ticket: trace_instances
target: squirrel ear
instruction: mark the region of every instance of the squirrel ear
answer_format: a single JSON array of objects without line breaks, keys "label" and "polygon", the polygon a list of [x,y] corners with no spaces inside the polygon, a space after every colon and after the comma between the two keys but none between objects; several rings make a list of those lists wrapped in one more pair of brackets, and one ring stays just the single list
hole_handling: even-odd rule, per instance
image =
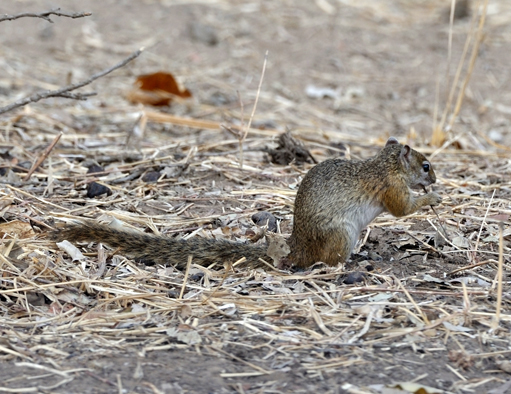
[{"label": "squirrel ear", "polygon": [[410,159],[410,155],[411,149],[408,145],[404,145],[401,150],[400,157],[404,164],[406,168],[407,167],[409,166]]},{"label": "squirrel ear", "polygon": [[387,141],[385,146],[387,146],[395,144],[399,144],[398,140],[394,137],[389,137],[389,139]]}]

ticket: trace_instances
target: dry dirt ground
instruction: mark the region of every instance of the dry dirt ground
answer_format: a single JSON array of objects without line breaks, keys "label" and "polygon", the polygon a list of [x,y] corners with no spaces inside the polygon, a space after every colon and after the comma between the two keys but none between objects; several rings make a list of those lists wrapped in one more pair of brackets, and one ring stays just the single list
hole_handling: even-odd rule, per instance
[{"label": "dry dirt ground", "polygon": [[[391,0],[383,2],[364,0],[269,1],[229,0],[179,1],[165,0],[60,2],[13,0],[0,4],[0,13],[41,12],[57,6],[68,12],[91,11],[93,16],[77,19],[52,17],[53,23],[29,17],[0,23],[0,107],[44,89],[54,89],[83,79],[122,60],[139,47],[146,47],[139,59],[80,90],[98,92],[86,102],[59,98],[45,100],[0,116],[2,245],[0,295],[0,392],[97,393],[309,393],[403,393],[509,393],[511,305],[510,290],[511,122],[511,2],[490,0],[473,71],[464,63],[457,87],[470,75],[459,115],[451,119],[454,106],[446,104],[468,34],[476,35],[477,1],[470,2],[469,15],[448,26],[449,1]],[[447,232],[446,241],[439,233],[439,219],[428,209],[401,220],[383,214],[362,235],[358,253],[343,267],[316,266],[307,271],[283,271],[239,266],[191,267],[188,273],[170,267],[142,265],[95,244],[78,246],[84,255],[76,260],[45,237],[47,227],[71,218],[115,219],[148,232],[157,231],[172,236],[224,237],[244,242],[259,230],[249,218],[258,210],[274,214],[285,237],[291,232],[294,194],[310,163],[271,164],[265,151],[289,128],[319,162],[329,157],[364,158],[373,156],[391,134],[431,156],[439,180],[433,188],[445,198],[437,211]],[[193,99],[154,109],[129,102],[125,98],[137,76],[161,70],[173,73],[193,94]],[[251,130],[244,141],[243,170],[239,166],[239,137],[216,124],[234,128],[248,121],[257,93],[266,51],[269,56]],[[60,132],[64,136],[29,180],[24,180],[27,170]],[[87,198],[87,188],[94,180],[109,187],[112,193]],[[499,254],[503,263],[503,296],[499,300],[496,282]],[[101,166],[106,173],[85,175],[92,163]],[[394,388],[398,382],[415,383],[429,388]],[[431,130],[446,115],[434,144]],[[192,127],[191,120],[206,120],[211,127]],[[348,285],[345,279],[361,275],[364,281]],[[498,300],[502,308],[498,327],[494,325]],[[153,113],[175,116],[158,122]],[[474,39],[468,44],[467,59],[471,56]]]}]

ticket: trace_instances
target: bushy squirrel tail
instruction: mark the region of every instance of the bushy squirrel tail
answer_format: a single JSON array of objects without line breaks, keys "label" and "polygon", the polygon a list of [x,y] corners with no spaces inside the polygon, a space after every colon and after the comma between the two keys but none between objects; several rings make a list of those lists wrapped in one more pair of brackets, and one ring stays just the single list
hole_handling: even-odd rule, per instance
[{"label": "bushy squirrel tail", "polygon": [[245,257],[244,266],[252,268],[265,265],[260,259],[267,261],[272,261],[266,254],[266,247],[252,245],[224,240],[206,239],[198,237],[186,240],[169,238],[169,237],[119,229],[93,222],[84,222],[79,224],[69,224],[52,232],[49,237],[56,242],[65,240],[72,242],[100,242],[118,250],[123,254],[148,265],[156,264],[173,265],[179,268],[187,267],[188,256],[192,256],[192,263],[204,266],[226,262],[233,263]]}]

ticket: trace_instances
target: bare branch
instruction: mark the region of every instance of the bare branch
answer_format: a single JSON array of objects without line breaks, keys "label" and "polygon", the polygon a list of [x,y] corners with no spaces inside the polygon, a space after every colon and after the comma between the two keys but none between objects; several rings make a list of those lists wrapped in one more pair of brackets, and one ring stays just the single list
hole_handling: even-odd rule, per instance
[{"label": "bare branch", "polygon": [[95,92],[88,92],[86,93],[63,93],[58,96],[59,97],[72,99],[77,100],[87,100],[88,97],[97,95],[97,93]]},{"label": "bare branch", "polygon": [[60,97],[78,99],[82,100],[87,98],[86,97],[93,94],[89,93],[77,94],[70,94],[69,92],[77,89],[89,84],[99,78],[110,73],[115,70],[122,67],[137,57],[143,52],[143,48],[141,48],[119,63],[92,76],[86,80],[75,84],[69,85],[60,89],[43,91],[31,96],[21,99],[5,107],[0,107],[0,115],[14,109],[25,105],[29,103],[36,102],[42,99],[53,97]]},{"label": "bare branch", "polygon": [[0,18],[0,22],[13,20],[18,19],[24,17],[31,17],[40,18],[45,20],[51,23],[54,23],[48,16],[52,15],[64,17],[68,17],[74,19],[89,16],[93,14],[90,12],[86,12],[72,13],[60,12],[60,7],[46,12],[40,13],[23,13],[12,15],[3,14],[4,16]]}]

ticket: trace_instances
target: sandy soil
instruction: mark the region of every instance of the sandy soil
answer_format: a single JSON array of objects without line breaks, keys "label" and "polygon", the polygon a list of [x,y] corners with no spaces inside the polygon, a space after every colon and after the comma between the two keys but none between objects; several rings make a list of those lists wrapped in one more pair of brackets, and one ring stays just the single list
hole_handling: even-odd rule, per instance
[{"label": "sandy soil", "polygon": [[[78,19],[52,17],[53,23],[29,17],[0,23],[0,106],[43,89],[53,89],[82,79],[123,59],[136,49],[145,47],[143,54],[132,63],[85,88],[99,93],[86,102],[53,98],[1,116],[2,147],[15,146],[3,164],[31,162],[60,131],[65,134],[52,156],[55,180],[52,187],[46,161],[41,174],[25,184],[20,178],[2,178],[2,198],[13,206],[1,205],[3,222],[33,219],[45,222],[58,215],[96,217],[113,210],[134,215],[121,218],[142,227],[171,205],[176,217],[158,218],[155,225],[161,232],[188,234],[202,227],[210,233],[229,227],[234,239],[246,239],[252,213],[267,209],[278,217],[283,234],[291,232],[293,194],[307,166],[279,166],[269,163],[262,147],[273,145],[278,133],[290,128],[319,161],[338,155],[359,159],[374,155],[390,134],[432,155],[439,180],[434,189],[446,197],[439,211],[460,253],[437,241],[434,214],[425,211],[399,221],[386,214],[374,223],[359,254],[347,266],[334,269],[320,266],[309,272],[236,271],[231,283],[223,273],[192,271],[184,301],[177,301],[184,274],[160,267],[146,267],[108,256],[101,290],[85,283],[27,290],[15,297],[17,287],[72,281],[72,274],[43,276],[40,265],[69,267],[92,279],[101,259],[93,254],[81,268],[42,236],[25,241],[19,260],[3,260],[4,278],[1,287],[0,392],[106,393],[276,393],[281,392],[368,393],[415,392],[388,388],[399,382],[417,382],[450,393],[487,393],[510,380],[502,365],[510,355],[509,234],[505,236],[503,317],[499,331],[490,329],[496,298],[494,289],[475,280],[494,280],[498,255],[498,219],[509,229],[511,186],[510,80],[511,4],[505,1],[490,1],[484,35],[459,116],[445,136],[455,142],[439,151],[431,144],[433,126],[442,115],[472,18],[457,19],[450,31],[448,20],[449,1],[278,1],[263,0],[153,1],[94,0],[57,4],[64,12],[92,11],[91,17]],[[262,131],[247,136],[245,160],[252,170],[242,171],[229,164],[237,161],[237,139],[224,130],[203,130],[149,122],[142,136],[130,136],[143,107],[128,102],[125,97],[137,75],[163,70],[171,72],[193,93],[193,100],[157,110],[173,115],[233,124],[248,118],[255,100],[266,51],[268,59],[253,125]],[[108,168],[168,155],[172,164],[189,156],[189,168],[154,185],[138,180],[109,183],[115,194],[91,199],[85,198],[84,163],[93,160]],[[2,3],[0,13],[42,12],[56,3],[28,0]],[[123,280],[164,296],[164,302],[105,289],[106,281],[123,287]],[[380,306],[372,320],[359,309],[379,285],[394,289],[393,297],[367,303]],[[371,264],[370,280],[357,288],[344,284],[344,271],[364,269]],[[222,290],[209,292],[210,303],[192,298],[193,289],[205,286],[205,275]],[[200,344],[169,334],[169,328],[200,333]],[[452,275],[457,268],[486,260],[490,265]],[[223,297],[237,307],[235,312],[210,306]],[[58,294],[68,291],[96,301],[76,299],[66,302]],[[280,286],[298,294],[295,298],[278,298]],[[447,282],[460,275],[473,281],[464,286]],[[482,222],[494,191],[490,213],[496,220]],[[456,317],[449,327],[442,324],[446,314]],[[153,162],[150,169],[161,172],[166,164]],[[380,255],[381,260],[367,262],[367,253]],[[37,319],[62,318],[40,325]],[[372,326],[363,334],[365,321]],[[41,274],[48,282],[36,282]],[[447,46],[452,32],[452,50]]]}]

